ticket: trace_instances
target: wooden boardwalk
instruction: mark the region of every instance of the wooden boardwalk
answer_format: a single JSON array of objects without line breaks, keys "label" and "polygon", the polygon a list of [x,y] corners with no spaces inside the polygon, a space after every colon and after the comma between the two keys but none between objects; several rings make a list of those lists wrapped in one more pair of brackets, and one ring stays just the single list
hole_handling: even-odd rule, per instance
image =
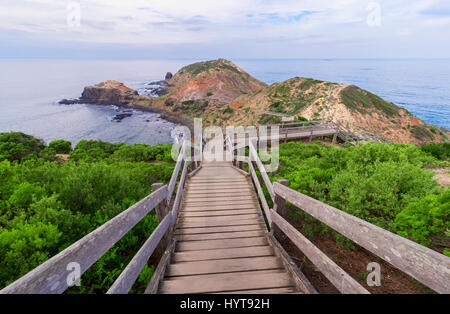
[{"label": "wooden boardwalk", "polygon": [[201,170],[186,182],[183,203],[175,228],[176,245],[163,279],[159,287],[159,293],[299,293],[293,280],[267,239],[267,230],[250,177],[245,175],[232,166],[231,162],[204,162]]}]

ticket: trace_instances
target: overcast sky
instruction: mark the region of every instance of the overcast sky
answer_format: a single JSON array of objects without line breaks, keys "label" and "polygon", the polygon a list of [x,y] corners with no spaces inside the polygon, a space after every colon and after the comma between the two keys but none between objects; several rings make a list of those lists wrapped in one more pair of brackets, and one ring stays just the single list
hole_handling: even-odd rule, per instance
[{"label": "overcast sky", "polygon": [[450,58],[450,0],[385,0],[381,1],[361,0],[134,0],[0,0],[0,57],[95,58],[275,58],[408,58],[415,57]]}]

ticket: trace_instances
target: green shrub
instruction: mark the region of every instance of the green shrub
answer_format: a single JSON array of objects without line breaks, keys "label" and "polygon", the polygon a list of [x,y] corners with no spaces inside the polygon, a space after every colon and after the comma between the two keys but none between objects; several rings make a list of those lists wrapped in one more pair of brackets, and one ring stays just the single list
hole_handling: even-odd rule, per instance
[{"label": "green shrub", "polygon": [[[437,213],[430,208],[418,206],[423,202],[429,202],[436,197],[440,198],[442,204],[447,204],[440,210],[439,219],[445,220],[442,216],[444,211],[448,212],[448,196],[443,195],[439,196],[439,187],[433,178],[434,174],[423,167],[438,164],[437,160],[421,148],[413,145],[381,144],[369,144],[339,148],[332,145],[328,147],[320,143],[305,144],[292,142],[280,144],[280,168],[271,175],[273,181],[283,178],[289,180],[291,188],[326,203],[355,216],[393,232],[399,231],[410,238],[414,235],[416,241],[423,241],[417,235],[425,230],[434,235],[437,231],[430,226],[438,226],[440,235],[448,225],[442,225],[438,220],[431,222],[431,213]],[[302,225],[301,230],[311,236],[315,233],[325,234],[333,237],[336,243],[350,249],[355,247],[354,243],[333,231],[315,219],[306,215],[299,210],[297,214],[301,216]],[[408,220],[404,217],[415,217],[412,213],[413,209],[417,212],[417,216],[423,215],[420,223],[423,228],[413,232],[412,223],[418,224],[419,220]],[[422,207],[423,213],[417,209]]]},{"label": "green shrub", "polygon": [[[170,145],[134,145],[114,144],[98,141],[80,141],[67,162],[55,162],[48,158],[50,151],[54,152],[70,143],[63,141],[54,141],[52,147],[39,146],[41,142],[27,135],[20,135],[17,139],[18,133],[8,133],[3,139],[8,138],[3,143],[8,145],[8,160],[0,161],[0,288],[15,280],[81,238],[135,203],[150,193],[152,182],[169,182],[174,166],[170,153]],[[157,225],[157,217],[153,214],[148,215],[131,230],[82,276],[82,288],[70,288],[68,293],[90,293],[105,292],[149,236]],[[150,264],[145,267],[132,292],[142,292],[155,268]],[[40,149],[23,150],[24,142],[30,147],[37,143]]]},{"label": "green shrub", "polygon": [[57,140],[50,142],[48,147],[56,153],[59,154],[69,154],[71,151],[71,143],[70,141],[60,140]]},{"label": "green shrub", "polygon": [[0,161],[4,160],[15,161],[20,161],[25,158],[34,158],[40,155],[40,153],[44,150],[45,146],[43,141],[32,136],[19,132],[10,132],[8,133],[0,133]]},{"label": "green shrub", "polygon": [[[437,195],[429,195],[418,201],[412,202],[407,206],[396,216],[395,221],[399,235],[409,238],[426,246],[431,244],[433,237],[437,236],[443,239],[445,238],[450,239],[450,237],[445,235],[445,231],[450,228],[450,190],[447,189],[445,192]],[[446,242],[450,245],[450,241]]]},{"label": "green shrub", "polygon": [[436,143],[432,144],[426,144],[420,147],[423,151],[428,153],[437,159],[446,161],[445,160],[449,161],[450,159],[450,143]]}]

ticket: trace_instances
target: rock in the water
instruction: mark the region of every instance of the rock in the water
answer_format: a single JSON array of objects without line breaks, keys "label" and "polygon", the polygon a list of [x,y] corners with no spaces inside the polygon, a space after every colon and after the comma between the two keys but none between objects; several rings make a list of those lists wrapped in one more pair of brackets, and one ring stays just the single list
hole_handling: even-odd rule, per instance
[{"label": "rock in the water", "polygon": [[60,103],[58,104],[70,105],[75,104],[79,104],[80,102],[80,100],[78,99],[63,99],[57,103]]},{"label": "rock in the water", "polygon": [[116,115],[113,119],[113,121],[115,121],[119,122],[125,118],[128,117],[132,116],[132,114],[130,113],[124,113]]},{"label": "rock in the water", "polygon": [[173,76],[174,75],[170,72],[167,72],[166,77],[165,75],[165,80],[170,80]]}]

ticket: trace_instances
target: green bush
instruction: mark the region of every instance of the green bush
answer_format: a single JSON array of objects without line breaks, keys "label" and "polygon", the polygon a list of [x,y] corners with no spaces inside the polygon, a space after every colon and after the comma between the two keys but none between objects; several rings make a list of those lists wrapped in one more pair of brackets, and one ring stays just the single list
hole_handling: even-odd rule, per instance
[{"label": "green bush", "polygon": [[428,153],[437,159],[446,161],[445,160],[449,161],[450,159],[450,143],[436,143],[432,144],[426,144],[420,147],[423,151]]},{"label": "green bush", "polygon": [[40,155],[40,153],[44,150],[45,146],[43,141],[26,134],[18,132],[10,132],[8,133],[0,133],[0,161],[4,160],[15,161],[20,161],[25,158],[34,158]]},{"label": "green bush", "polygon": [[[51,153],[67,152],[70,143],[65,141],[53,141],[47,148],[42,141],[21,133],[2,134],[3,161],[0,160],[0,288],[12,282],[134,204],[150,193],[152,182],[169,182],[174,166],[170,153],[170,145],[136,145],[112,144],[99,141],[80,141],[70,155],[69,162],[52,162]],[[68,293],[92,293],[105,292],[149,236],[157,225],[157,217],[153,213],[148,215],[130,231],[82,276],[82,286],[69,289]],[[146,265],[131,292],[143,292],[154,270],[153,265]]]},{"label": "green bush", "polygon": [[[445,232],[450,229],[450,190],[447,189],[445,192],[437,195],[429,195],[418,201],[411,203],[396,216],[395,221],[399,235],[409,238],[426,246],[430,245],[435,237],[442,239],[446,238]],[[448,240],[446,244],[450,244]]]},{"label": "green bush", "polygon": [[57,140],[50,142],[48,147],[56,153],[59,154],[69,154],[71,151],[71,143],[70,141],[60,140]]},{"label": "green bush", "polygon": [[[433,177],[435,173],[426,170],[425,166],[438,165],[439,161],[434,157],[442,154],[430,154],[428,149],[412,145],[384,144],[369,144],[340,148],[319,143],[305,144],[292,142],[280,144],[280,168],[271,175],[274,181],[282,178],[290,180],[290,187],[296,190],[390,231],[395,232],[426,245],[431,243],[426,241],[428,235],[438,235],[448,248],[450,236],[444,234],[445,228],[449,228],[448,222],[449,208],[449,192],[439,194],[441,190]],[[315,232],[331,235],[337,243],[348,248],[354,247],[351,241],[333,231],[298,209],[293,208],[303,221],[302,230],[307,231],[309,237]],[[317,225],[317,229],[306,226]]]}]

